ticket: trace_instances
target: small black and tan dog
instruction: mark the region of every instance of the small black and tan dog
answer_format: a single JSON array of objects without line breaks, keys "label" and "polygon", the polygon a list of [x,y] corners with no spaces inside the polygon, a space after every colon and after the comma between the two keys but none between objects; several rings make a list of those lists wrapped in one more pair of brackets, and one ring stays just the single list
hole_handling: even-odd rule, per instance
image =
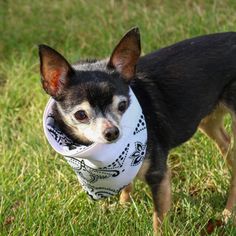
[{"label": "small black and tan dog", "polygon": [[[140,37],[138,28],[133,28],[124,36],[115,48],[109,58],[104,60],[82,61],[71,66],[64,57],[50,47],[43,45],[39,46],[42,82],[44,90],[57,101],[54,109],[56,120],[62,130],[75,141],[82,144],[115,142],[122,134],[120,123],[123,114],[129,105],[128,87],[131,87],[139,101],[146,119],[148,133],[147,154],[139,174],[149,185],[153,196],[154,208],[153,222],[155,231],[158,231],[158,226],[170,206],[171,199],[170,182],[170,173],[167,167],[167,158],[170,150],[190,139],[199,127],[208,137],[212,138],[232,169],[232,181],[230,187],[228,200],[223,214],[226,218],[230,216],[236,201],[236,142],[230,142],[230,137],[226,132],[223,125],[223,118],[226,113],[230,113],[232,120],[232,137],[236,138],[236,33],[231,32],[208,35],[189,39],[140,57]],[[131,184],[122,191],[120,198],[121,202],[128,201],[131,188]]]}]

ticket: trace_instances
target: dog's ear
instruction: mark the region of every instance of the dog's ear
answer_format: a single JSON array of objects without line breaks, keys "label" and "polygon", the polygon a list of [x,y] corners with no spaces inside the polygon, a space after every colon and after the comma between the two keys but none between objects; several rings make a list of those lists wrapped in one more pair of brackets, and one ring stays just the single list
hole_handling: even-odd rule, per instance
[{"label": "dog's ear", "polygon": [[55,98],[59,98],[62,92],[64,87],[65,87],[69,80],[69,77],[72,75],[73,71],[72,67],[70,65],[65,58],[53,49],[45,45],[39,45],[40,68],[42,84],[45,91],[50,95]]},{"label": "dog's ear", "polygon": [[108,64],[108,68],[111,68],[116,70],[123,76],[125,80],[129,81],[130,80],[134,77],[136,64],[141,52],[140,37],[139,29],[137,28],[133,28],[125,34],[113,51],[109,61]]}]

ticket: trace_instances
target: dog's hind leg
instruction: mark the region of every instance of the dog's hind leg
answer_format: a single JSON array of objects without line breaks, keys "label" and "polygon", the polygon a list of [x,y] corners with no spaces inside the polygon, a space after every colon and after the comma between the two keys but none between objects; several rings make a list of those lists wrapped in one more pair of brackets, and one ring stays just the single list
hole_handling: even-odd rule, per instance
[{"label": "dog's hind leg", "polygon": [[[229,112],[227,108],[221,104],[216,107],[216,108],[213,112],[202,120],[199,126],[200,131],[201,131],[214,141],[217,147],[221,153],[223,157],[226,157],[230,144],[230,137],[227,133],[224,127],[224,118],[225,114]],[[227,163],[231,165],[231,161],[227,159]]]},{"label": "dog's hind leg", "polygon": [[[233,141],[231,149],[229,150],[227,155],[227,159],[230,160],[232,169],[232,175],[228,198],[225,209],[224,208],[223,215],[224,219],[226,222],[231,215],[233,210],[236,204],[236,113],[234,112],[232,112],[232,131]],[[236,222],[234,218],[234,223],[236,223]]]},{"label": "dog's hind leg", "polygon": [[[220,99],[221,99],[221,104],[223,104],[230,114],[231,115],[232,125],[232,138],[229,149],[226,155],[227,160],[231,167],[232,176],[231,178],[231,182],[229,190],[228,200],[227,201],[226,206],[223,212],[223,217],[226,222],[230,216],[231,216],[235,206],[236,206],[236,82],[233,82],[226,87],[225,87]],[[235,224],[235,217],[233,217],[234,219],[233,220]]]}]

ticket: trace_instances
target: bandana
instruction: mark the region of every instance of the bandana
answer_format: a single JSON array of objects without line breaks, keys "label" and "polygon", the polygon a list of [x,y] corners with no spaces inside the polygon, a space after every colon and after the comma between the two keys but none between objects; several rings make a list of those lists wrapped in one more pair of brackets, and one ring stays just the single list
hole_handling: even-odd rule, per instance
[{"label": "bandana", "polygon": [[43,120],[44,132],[48,141],[55,151],[63,156],[76,173],[79,181],[84,189],[92,199],[96,200],[117,194],[135,178],[142,164],[146,152],[147,132],[145,119],[138,101],[131,89],[130,90],[130,105],[124,114],[121,120],[121,127],[123,134],[116,142],[109,144],[94,143],[88,146],[81,145],[74,142],[63,133],[58,127],[55,121],[52,111],[52,107],[55,102],[51,97],[45,109]]}]

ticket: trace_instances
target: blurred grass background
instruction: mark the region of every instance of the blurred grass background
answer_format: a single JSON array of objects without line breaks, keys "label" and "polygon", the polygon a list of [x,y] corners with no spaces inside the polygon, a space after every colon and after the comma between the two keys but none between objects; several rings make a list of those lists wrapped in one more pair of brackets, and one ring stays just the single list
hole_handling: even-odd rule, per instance
[{"label": "blurred grass background", "polygon": [[[152,203],[149,190],[145,184],[137,181],[136,190],[133,194],[134,203],[122,208],[118,203],[118,196],[107,200],[96,202],[90,201],[80,187],[73,172],[63,159],[49,147],[44,137],[42,127],[42,114],[48,98],[41,89],[38,64],[37,45],[43,43],[50,45],[62,53],[72,62],[82,58],[101,58],[109,56],[114,46],[128,29],[134,26],[139,26],[142,39],[142,52],[146,53],[190,37],[214,32],[235,31],[236,23],[236,1],[232,0],[221,1],[217,0],[182,0],[138,0],[134,1],[96,0],[87,1],[83,0],[39,1],[31,0],[0,0],[0,7],[0,235],[146,235],[152,235]],[[201,231],[205,226],[210,218],[217,218],[223,209],[226,201],[230,175],[224,162],[212,143],[198,132],[190,141],[170,154],[170,162],[173,178],[173,206],[163,225],[164,235],[201,235]],[[236,235],[234,228],[230,222],[222,229],[217,229],[212,235],[219,235],[223,229],[224,235]]]}]

